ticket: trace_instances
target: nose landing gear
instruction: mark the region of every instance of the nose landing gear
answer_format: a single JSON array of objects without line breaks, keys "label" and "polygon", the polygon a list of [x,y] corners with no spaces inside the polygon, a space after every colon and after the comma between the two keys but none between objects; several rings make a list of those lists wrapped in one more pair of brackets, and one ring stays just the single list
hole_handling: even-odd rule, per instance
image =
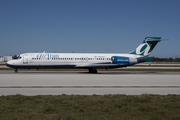
[{"label": "nose landing gear", "polygon": [[14,68],[14,72],[17,73],[18,73],[18,72],[17,68]]}]

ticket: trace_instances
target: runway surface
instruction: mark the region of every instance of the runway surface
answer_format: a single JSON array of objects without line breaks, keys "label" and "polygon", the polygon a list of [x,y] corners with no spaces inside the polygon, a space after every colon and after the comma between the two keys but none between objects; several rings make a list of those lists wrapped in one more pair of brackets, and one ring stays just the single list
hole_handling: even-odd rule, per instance
[{"label": "runway surface", "polygon": [[111,72],[101,71],[96,74],[89,74],[88,72],[78,71],[74,72],[68,71],[63,72],[61,71],[20,71],[19,73],[15,73],[12,71],[0,71],[0,95],[13,95],[17,94],[28,95],[60,95],[65,94],[70,95],[72,94],[77,95],[90,95],[97,94],[95,95],[114,94],[140,95],[143,94],[158,94],[162,95],[173,94],[180,94],[180,72]]}]

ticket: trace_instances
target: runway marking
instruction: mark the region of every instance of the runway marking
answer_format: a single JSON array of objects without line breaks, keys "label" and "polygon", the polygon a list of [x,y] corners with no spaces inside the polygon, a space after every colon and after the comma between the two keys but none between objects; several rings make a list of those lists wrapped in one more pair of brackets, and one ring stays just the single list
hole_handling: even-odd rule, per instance
[{"label": "runway marking", "polygon": [[0,86],[0,88],[180,88],[180,86]]}]

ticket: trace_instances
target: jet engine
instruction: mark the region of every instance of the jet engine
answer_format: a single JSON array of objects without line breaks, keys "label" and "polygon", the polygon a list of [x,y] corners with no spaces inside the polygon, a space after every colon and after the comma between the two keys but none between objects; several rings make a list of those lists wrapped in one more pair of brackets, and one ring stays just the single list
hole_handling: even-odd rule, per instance
[{"label": "jet engine", "polygon": [[132,65],[137,63],[137,59],[128,57],[116,56],[112,56],[111,58],[112,64],[118,64],[124,66]]}]

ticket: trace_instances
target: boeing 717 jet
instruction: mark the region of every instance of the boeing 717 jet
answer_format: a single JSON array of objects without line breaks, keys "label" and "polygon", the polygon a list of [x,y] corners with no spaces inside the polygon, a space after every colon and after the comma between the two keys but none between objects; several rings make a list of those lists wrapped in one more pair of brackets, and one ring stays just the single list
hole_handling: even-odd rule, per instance
[{"label": "boeing 717 jet", "polygon": [[38,69],[47,68],[81,68],[88,69],[90,74],[91,73],[97,73],[97,69],[102,68],[104,69],[115,68],[130,66],[139,63],[144,62],[151,61],[151,57],[148,57],[156,45],[157,43],[161,41],[161,37],[146,37],[140,45],[133,51],[129,53],[121,54],[122,53],[117,54],[103,53],[44,53],[46,52],[40,53],[29,53],[19,54],[18,59],[10,60],[5,64],[9,67],[14,68],[15,72],[18,72],[18,68],[25,68],[29,69],[34,68]]}]

